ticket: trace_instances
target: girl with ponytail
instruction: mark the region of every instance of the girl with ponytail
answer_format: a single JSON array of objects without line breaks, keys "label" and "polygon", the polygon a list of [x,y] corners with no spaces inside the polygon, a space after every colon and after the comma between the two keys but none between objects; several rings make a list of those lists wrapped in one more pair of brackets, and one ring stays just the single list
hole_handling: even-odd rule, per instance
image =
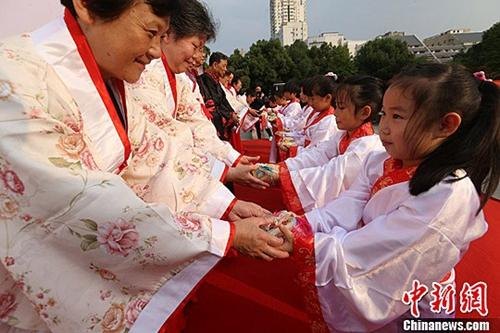
[{"label": "girl with ponytail", "polygon": [[357,179],[350,188],[324,207],[312,210],[289,224],[292,230],[279,226],[287,241],[285,248],[294,250],[292,255],[302,272],[300,280],[307,293],[313,325],[326,331],[385,332],[397,332],[401,325],[400,319],[418,316],[425,318],[453,316],[440,308],[433,307],[431,291],[414,303],[409,300],[416,280],[430,289],[438,282],[443,288],[454,283],[454,268],[464,255],[472,241],[482,236],[488,228],[481,209],[499,184],[499,163],[500,115],[499,89],[494,83],[478,79],[458,65],[424,64],[407,69],[392,79],[384,96],[379,133],[386,151],[369,154]]}]

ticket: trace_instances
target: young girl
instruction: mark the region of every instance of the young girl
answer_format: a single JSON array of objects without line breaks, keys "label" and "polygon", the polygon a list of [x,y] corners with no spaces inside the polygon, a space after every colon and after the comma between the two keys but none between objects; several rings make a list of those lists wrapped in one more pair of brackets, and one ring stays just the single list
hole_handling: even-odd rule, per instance
[{"label": "young girl", "polygon": [[[484,234],[488,228],[481,209],[494,191],[500,178],[498,159],[499,153],[499,89],[493,83],[477,80],[461,67],[439,64],[424,64],[409,69],[394,77],[384,97],[379,133],[387,152],[374,152],[368,156],[355,183],[337,199],[322,208],[316,209],[298,218],[292,232],[281,228],[289,243],[294,240],[294,257],[303,272],[301,280],[309,295],[318,295],[307,299],[317,325],[326,322],[325,330],[367,332],[378,330],[385,332],[398,331],[398,318],[411,316],[409,303],[404,294],[412,289],[415,280],[431,289],[433,281],[451,285],[454,280],[453,268],[460,261],[471,242]],[[418,303],[419,316],[427,318],[447,315],[443,312],[434,314],[430,307],[430,291]]]},{"label": "young girl", "polygon": [[337,132],[337,128],[334,115],[334,109],[332,105],[334,92],[334,83],[330,78],[323,76],[315,76],[310,81],[304,92],[308,97],[310,103],[314,110],[308,116],[304,127],[300,133],[290,133],[288,137],[281,142],[280,149],[286,151],[295,149],[298,153],[293,152],[289,154],[292,157],[300,153],[305,148],[311,148],[316,146],[320,143],[327,140]]},{"label": "young girl", "polygon": [[288,159],[277,166],[267,166],[276,169],[270,183],[279,182],[282,190],[284,202],[288,209],[298,214],[302,214],[314,208],[320,207],[337,197],[343,191],[349,188],[357,176],[368,153],[375,150],[383,150],[382,144],[378,136],[373,134],[372,120],[381,110],[384,85],[382,81],[376,78],[368,76],[355,76],[345,80],[336,90],[336,122],[339,130],[338,134],[314,148],[306,150],[297,157]]}]

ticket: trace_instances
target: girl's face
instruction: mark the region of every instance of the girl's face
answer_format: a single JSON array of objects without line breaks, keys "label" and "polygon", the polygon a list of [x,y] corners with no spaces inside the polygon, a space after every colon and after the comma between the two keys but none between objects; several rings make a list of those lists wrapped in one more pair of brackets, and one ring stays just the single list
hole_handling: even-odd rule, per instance
[{"label": "girl's face", "polygon": [[314,110],[319,112],[322,111],[329,109],[331,105],[332,96],[331,94],[327,94],[327,95],[323,97],[315,94],[312,95],[314,96],[309,96],[309,100],[311,105],[314,109]]},{"label": "girl's face", "polygon": [[381,140],[386,150],[393,158],[402,160],[404,167],[408,166],[417,165],[426,155],[437,147],[443,141],[434,135],[438,130],[439,125],[437,124],[431,128],[426,128],[418,132],[420,136],[409,139],[405,139],[405,131],[410,123],[410,119],[414,111],[414,104],[408,95],[401,88],[395,87],[389,87],[384,96],[382,115],[379,126],[379,132]]},{"label": "girl's face", "polygon": [[284,96],[282,97],[276,97],[276,104],[280,106],[285,106],[287,104],[287,100]]},{"label": "girl's face", "polygon": [[356,113],[356,109],[355,105],[351,102],[347,96],[337,96],[337,101],[336,105],[335,114],[338,129],[349,131],[347,132],[353,131],[364,123],[366,116],[363,116],[363,113],[361,112]]}]

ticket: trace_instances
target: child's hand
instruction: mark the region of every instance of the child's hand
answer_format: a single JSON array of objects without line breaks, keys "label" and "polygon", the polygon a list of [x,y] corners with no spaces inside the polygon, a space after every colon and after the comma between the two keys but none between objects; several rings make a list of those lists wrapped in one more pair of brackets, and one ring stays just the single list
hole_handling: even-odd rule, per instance
[{"label": "child's hand", "polygon": [[282,234],[284,241],[283,245],[279,247],[279,250],[285,251],[289,253],[291,253],[293,250],[294,238],[292,233],[286,225],[280,225],[278,226]]},{"label": "child's hand", "polygon": [[261,163],[256,165],[258,166],[252,172],[253,176],[262,181],[272,186],[277,184],[279,181],[279,166],[275,164],[265,164]]}]

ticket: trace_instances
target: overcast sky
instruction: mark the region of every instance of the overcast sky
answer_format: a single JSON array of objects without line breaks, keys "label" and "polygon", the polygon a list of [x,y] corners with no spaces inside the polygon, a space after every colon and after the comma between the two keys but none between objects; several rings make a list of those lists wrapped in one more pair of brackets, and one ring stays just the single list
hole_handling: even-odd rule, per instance
[{"label": "overcast sky", "polygon": [[[410,34],[415,34],[422,39],[449,29],[460,28],[470,28],[475,31],[484,31],[500,20],[500,0],[307,0],[307,15],[310,35],[316,35],[322,32],[334,31],[343,33],[349,40],[366,40],[389,31],[404,31]],[[229,54],[236,48],[248,49],[253,42],[259,39],[266,39],[270,38],[269,0],[204,0],[212,11],[213,15],[220,25],[217,41],[209,47],[213,50],[220,50]],[[0,0],[2,5],[0,12],[0,37],[31,30],[62,13],[58,0]]]}]

